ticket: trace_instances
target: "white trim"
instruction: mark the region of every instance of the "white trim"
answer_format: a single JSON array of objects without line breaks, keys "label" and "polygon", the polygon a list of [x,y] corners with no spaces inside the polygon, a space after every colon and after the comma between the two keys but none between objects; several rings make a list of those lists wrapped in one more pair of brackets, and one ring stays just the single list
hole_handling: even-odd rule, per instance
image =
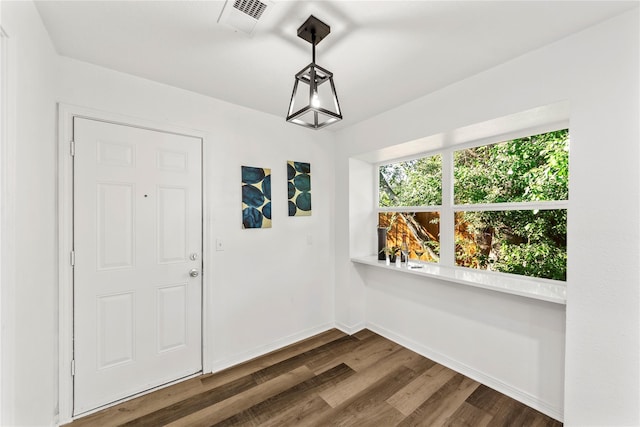
[{"label": "white trim", "polygon": [[354,325],[350,326],[347,325],[341,322],[336,321],[335,324],[335,328],[349,335],[352,335],[366,328],[366,326],[365,322],[360,322]]},{"label": "white trim", "polygon": [[374,194],[373,195],[374,207],[377,208],[378,212],[385,212],[389,209],[396,209],[392,207],[390,208],[380,207],[380,172],[379,172],[381,164],[375,164],[372,169],[372,173],[374,176],[373,183],[374,181],[374,187],[372,190]]},{"label": "white trim", "polygon": [[311,337],[334,328],[334,323],[326,323],[285,337],[264,345],[221,359],[213,361],[212,372],[218,372],[267,354]]},{"label": "white trim", "polygon": [[15,182],[16,172],[15,168],[16,148],[16,54],[13,41],[6,31],[0,25],[0,97],[1,101],[0,110],[0,285],[0,322],[2,326],[0,334],[0,425],[13,425],[15,417],[14,411],[15,405],[14,389],[15,381],[14,372],[15,354],[13,353],[15,338],[15,318],[14,314],[15,290],[15,259],[14,250],[16,238],[15,231],[15,203],[16,195]]},{"label": "white trim", "polygon": [[73,357],[73,270],[69,261],[69,255],[73,248],[73,163],[68,144],[73,140],[73,118],[78,117],[193,137],[201,139],[203,152],[202,175],[203,230],[202,319],[202,365],[203,373],[211,372],[212,366],[210,359],[211,352],[210,301],[212,284],[207,273],[212,270],[212,263],[209,259],[209,248],[206,242],[210,231],[205,197],[209,180],[210,169],[204,155],[206,145],[204,132],[164,123],[68,104],[60,103],[58,107],[58,240],[59,289],[59,406],[58,423],[64,424],[73,420],[73,382],[70,369]]},{"label": "white trim", "polygon": [[359,160],[378,165],[391,163],[423,157],[450,149],[454,151],[485,145],[492,144],[569,127],[569,101],[560,101],[555,103],[535,108],[482,122],[444,131],[428,136],[381,149],[363,153],[353,156]]},{"label": "white trim", "polygon": [[59,328],[58,332],[59,362],[58,380],[59,384],[58,424],[64,424],[72,420],[73,396],[73,380],[70,373],[73,356],[73,319],[72,315],[73,307],[73,270],[69,262],[69,255],[73,248],[73,238],[72,203],[73,197],[72,179],[73,175],[72,160],[69,154],[69,143],[72,139],[72,131],[73,111],[60,104],[58,110],[58,255],[59,307]]},{"label": "white trim", "polygon": [[207,144],[205,143],[204,132],[198,132],[202,141],[202,169],[201,173],[202,179],[202,232],[203,244],[201,257],[202,261],[202,344],[202,366],[203,374],[212,372],[212,367],[213,341],[211,336],[213,329],[212,307],[213,307],[212,295],[213,265],[212,255],[214,250],[211,243],[211,239],[213,227],[210,221],[211,215],[210,213],[211,207],[207,196],[209,183],[214,181],[211,175],[214,169],[208,154]]},{"label": "white trim", "polygon": [[442,208],[439,214],[440,221],[439,230],[439,243],[440,247],[439,256],[439,262],[443,265],[455,265],[455,214],[452,210],[453,201],[454,175],[454,156],[452,151],[446,151],[441,154],[442,164],[441,176]]},{"label": "white trim", "polygon": [[441,205],[432,205],[428,206],[410,206],[388,207],[379,207],[375,210],[380,213],[389,212],[393,213],[394,212],[438,212],[443,209]]},{"label": "white trim", "polygon": [[379,213],[392,212],[439,212],[446,209],[450,209],[455,212],[488,211],[523,210],[543,210],[568,209],[569,205],[569,200],[553,200],[551,201],[535,201],[515,202],[495,203],[473,204],[453,204],[446,208],[442,205],[424,206],[408,206],[386,207],[379,207],[375,210]]},{"label": "white trim", "polygon": [[563,408],[558,407],[549,402],[544,401],[524,391],[510,385],[486,373],[477,370],[465,364],[436,351],[427,346],[371,322],[367,322],[366,327],[370,330],[398,344],[442,365],[466,376],[476,381],[500,392],[559,421],[564,421]]},{"label": "white trim", "polygon": [[522,202],[500,203],[474,204],[458,204],[452,206],[452,211],[457,212],[486,211],[528,210],[545,210],[568,209],[569,205],[568,200],[554,200],[552,201],[542,201]]},{"label": "white trim", "polygon": [[[516,139],[527,137],[569,128],[569,120],[568,119],[558,120],[550,122],[540,123],[536,125],[506,132],[495,135],[479,138],[475,138],[466,142],[448,148],[452,153],[458,151],[489,145],[498,144]],[[472,135],[474,131],[472,126],[469,130],[469,135]]]}]

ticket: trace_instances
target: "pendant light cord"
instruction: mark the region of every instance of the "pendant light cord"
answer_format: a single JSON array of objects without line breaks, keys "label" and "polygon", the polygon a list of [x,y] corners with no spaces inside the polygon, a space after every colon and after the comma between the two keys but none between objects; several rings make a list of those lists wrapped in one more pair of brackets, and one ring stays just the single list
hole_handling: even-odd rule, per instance
[{"label": "pendant light cord", "polygon": [[316,35],[315,30],[312,30],[311,34],[312,38],[312,62],[315,66],[316,59],[316,55],[315,51],[316,45]]}]

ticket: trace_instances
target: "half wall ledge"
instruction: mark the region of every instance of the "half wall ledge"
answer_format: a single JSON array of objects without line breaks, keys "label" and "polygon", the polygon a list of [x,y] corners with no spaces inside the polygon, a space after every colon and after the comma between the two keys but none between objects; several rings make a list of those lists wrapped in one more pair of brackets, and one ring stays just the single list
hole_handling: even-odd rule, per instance
[{"label": "half wall ledge", "polygon": [[545,279],[529,278],[503,273],[480,271],[459,267],[447,267],[432,263],[419,263],[423,267],[408,269],[403,263],[403,267],[399,268],[394,265],[387,266],[385,261],[379,261],[376,255],[361,257],[351,257],[352,262],[396,272],[402,274],[407,274],[438,279],[463,285],[485,289],[558,304],[566,305],[566,287],[565,283]]}]

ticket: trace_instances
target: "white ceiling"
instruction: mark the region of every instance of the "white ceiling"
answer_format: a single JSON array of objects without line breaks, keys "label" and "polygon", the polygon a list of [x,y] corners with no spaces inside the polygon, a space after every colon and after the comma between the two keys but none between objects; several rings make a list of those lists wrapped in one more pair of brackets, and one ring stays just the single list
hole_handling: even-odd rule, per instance
[{"label": "white ceiling", "polygon": [[257,24],[252,38],[217,22],[225,1],[38,1],[36,5],[58,52],[62,55],[189,90],[279,116],[284,120],[296,73],[311,61],[311,45],[296,36],[296,29],[312,14],[331,26],[331,34],[317,46],[317,63],[333,72],[345,120],[326,129],[340,129],[509,60],[637,6],[638,1],[349,1],[291,1],[275,0]]}]

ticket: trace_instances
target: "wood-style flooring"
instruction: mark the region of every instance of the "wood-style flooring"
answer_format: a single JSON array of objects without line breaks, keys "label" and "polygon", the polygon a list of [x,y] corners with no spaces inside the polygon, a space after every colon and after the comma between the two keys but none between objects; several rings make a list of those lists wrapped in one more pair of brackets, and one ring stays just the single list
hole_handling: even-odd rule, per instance
[{"label": "wood-style flooring", "polygon": [[245,363],[214,374],[203,375],[159,390],[74,421],[69,426],[351,426],[562,426],[559,422],[510,398],[411,351],[368,330],[364,330],[350,336],[334,329]]}]

